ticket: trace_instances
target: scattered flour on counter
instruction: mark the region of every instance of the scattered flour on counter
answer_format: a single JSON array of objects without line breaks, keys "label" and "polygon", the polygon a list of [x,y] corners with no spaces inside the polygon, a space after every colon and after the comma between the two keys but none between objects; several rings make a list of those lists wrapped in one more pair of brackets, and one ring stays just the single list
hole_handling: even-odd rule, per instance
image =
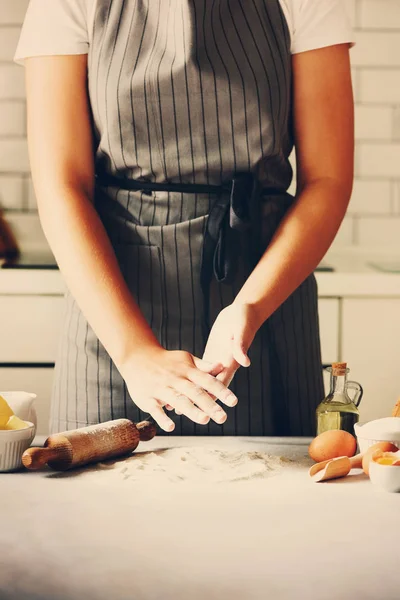
[{"label": "scattered flour on counter", "polygon": [[104,478],[104,482],[110,483],[114,481],[140,482],[145,480],[173,482],[204,482],[221,483],[271,478],[286,468],[303,468],[309,466],[307,459],[293,460],[256,451],[236,451],[222,450],[198,447],[179,447],[149,452],[135,453],[127,459],[114,462],[96,464],[91,473],[97,479]]}]

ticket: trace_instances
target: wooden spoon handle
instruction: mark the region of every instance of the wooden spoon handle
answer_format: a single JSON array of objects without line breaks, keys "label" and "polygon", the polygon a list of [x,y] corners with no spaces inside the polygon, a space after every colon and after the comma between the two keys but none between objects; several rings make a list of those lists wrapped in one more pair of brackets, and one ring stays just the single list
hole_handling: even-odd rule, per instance
[{"label": "wooden spoon handle", "polygon": [[393,417],[400,417],[400,399],[398,399],[393,409],[392,414]]},{"label": "wooden spoon handle", "polygon": [[58,450],[54,448],[44,448],[34,447],[26,450],[22,457],[22,462],[25,467],[30,470],[37,470],[45,466],[48,462],[53,460],[55,461],[60,459],[60,454]]},{"label": "wooden spoon handle", "polygon": [[351,468],[362,468],[362,460],[364,455],[360,453],[354,456],[349,459],[350,460]]},{"label": "wooden spoon handle", "polygon": [[152,423],[148,421],[143,421],[136,424],[136,427],[139,433],[140,439],[140,441],[149,441],[155,437],[156,433],[156,426]]}]

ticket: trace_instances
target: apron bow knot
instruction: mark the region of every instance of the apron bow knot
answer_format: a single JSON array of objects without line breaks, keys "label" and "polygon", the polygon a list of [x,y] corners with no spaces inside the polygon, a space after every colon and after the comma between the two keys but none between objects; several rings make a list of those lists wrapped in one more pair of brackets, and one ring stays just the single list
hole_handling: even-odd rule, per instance
[{"label": "apron bow knot", "polygon": [[257,231],[260,227],[260,221],[258,183],[253,173],[237,173],[232,180],[230,186],[222,186],[222,193],[216,200],[209,214],[203,248],[202,273],[203,283],[208,286],[212,275],[211,268],[215,277],[218,282],[228,284],[232,283],[237,272],[238,263],[241,250],[246,252],[248,259],[253,263],[255,259],[255,243],[258,239]]},{"label": "apron bow knot", "polygon": [[239,258],[243,255],[251,269],[257,264],[261,246],[260,242],[261,234],[261,212],[260,185],[256,177],[250,172],[240,172],[235,174],[230,183],[218,186],[205,184],[159,183],[120,178],[106,173],[96,174],[97,183],[103,186],[111,186],[129,190],[139,190],[145,193],[151,193],[158,190],[163,191],[186,193],[210,193],[216,195],[216,199],[208,216],[206,230],[204,236],[201,260],[201,284],[204,300],[204,319],[205,329],[209,328],[209,294],[211,281],[213,274],[218,282],[229,284],[233,282],[238,269]]}]

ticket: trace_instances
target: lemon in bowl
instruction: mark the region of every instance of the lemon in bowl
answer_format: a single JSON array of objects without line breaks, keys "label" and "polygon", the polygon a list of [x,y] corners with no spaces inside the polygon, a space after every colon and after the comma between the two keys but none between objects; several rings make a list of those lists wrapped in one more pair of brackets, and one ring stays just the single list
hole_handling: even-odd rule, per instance
[{"label": "lemon in bowl", "polygon": [[29,448],[35,435],[35,425],[30,422],[24,421],[14,414],[12,410],[4,399],[0,395],[0,472],[8,472],[18,470],[22,465],[22,456],[26,449]]}]

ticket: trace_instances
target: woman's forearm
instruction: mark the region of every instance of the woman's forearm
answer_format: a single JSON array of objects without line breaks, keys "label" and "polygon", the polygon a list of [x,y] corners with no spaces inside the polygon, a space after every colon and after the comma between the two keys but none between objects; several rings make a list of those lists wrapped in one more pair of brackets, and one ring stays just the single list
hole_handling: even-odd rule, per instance
[{"label": "woman's forearm", "polygon": [[325,254],[335,237],[346,211],[351,191],[348,186],[342,185],[333,179],[321,178],[305,185],[279,227],[272,241],[254,270],[236,297],[235,302],[253,306],[259,326],[276,310],[315,269]]},{"label": "woman's forearm", "polygon": [[120,271],[112,246],[93,203],[95,174],[93,133],[91,125],[91,113],[87,85],[87,55],[29,57],[26,62],[27,120],[29,155],[42,227],[68,287],[86,318],[118,368],[136,351],[146,344],[155,344],[159,345],[128,289]]},{"label": "woman's forearm", "polygon": [[133,298],[121,274],[117,260],[106,232],[93,204],[84,191],[68,185],[53,191],[58,201],[48,187],[45,193],[53,198],[40,197],[39,212],[43,229],[68,287],[91,326],[117,366],[123,365],[126,359],[146,345],[159,345]]}]

